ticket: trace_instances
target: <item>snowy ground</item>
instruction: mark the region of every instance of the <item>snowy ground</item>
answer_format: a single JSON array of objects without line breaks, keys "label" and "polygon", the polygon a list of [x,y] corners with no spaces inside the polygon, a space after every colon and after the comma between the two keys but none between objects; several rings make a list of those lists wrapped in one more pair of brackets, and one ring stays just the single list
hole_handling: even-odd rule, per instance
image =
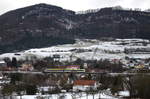
[{"label": "snowy ground", "polygon": [[[99,93],[91,94],[93,93],[89,94],[91,93],[88,94],[83,92],[75,93],[62,93],[58,94],[44,95],[26,95],[22,96],[22,99],[37,99],[37,97],[40,97],[38,96],[43,97],[45,98],[43,99],[118,99],[124,96],[129,96],[129,91],[121,91],[119,92],[119,96],[115,96],[111,95],[109,90],[105,90],[103,93],[103,91],[100,93]],[[17,99],[20,99],[20,96],[17,96]]]},{"label": "snowy ground", "polygon": [[[125,54],[124,51],[126,49],[131,49],[146,48],[150,49],[150,45],[149,40],[139,39],[117,39],[113,41],[101,41],[93,39],[93,40],[86,39],[84,40],[77,40],[75,44],[69,44],[54,46],[46,48],[34,49],[32,49],[16,53],[9,53],[1,54],[0,57],[2,59],[5,57],[11,57],[9,58],[15,57],[18,59],[22,59],[31,58],[34,56],[41,58],[50,56],[53,57],[53,55],[57,54],[60,55],[60,59],[61,61],[72,60],[70,59],[74,60],[78,58],[85,59],[83,60],[87,60],[98,59],[96,60],[105,59],[123,59],[127,56],[131,58],[150,58],[150,54],[146,53],[134,54]],[[146,46],[142,45],[141,41],[142,42],[148,43],[147,44]],[[125,45],[122,44],[124,43]]]},{"label": "snowy ground", "polygon": [[[97,99],[101,99],[99,98],[104,99],[118,99],[118,98],[111,96],[103,94],[94,94],[96,95],[88,94],[88,95],[84,93],[84,94],[79,93],[77,94],[63,93],[59,94],[45,95],[41,96],[44,97],[44,99],[94,99],[92,98]],[[40,95],[26,95],[21,97],[23,98],[21,99],[37,99],[38,96],[40,96]],[[20,99],[19,95],[17,98],[18,99]],[[63,98],[60,98],[61,97]]]}]

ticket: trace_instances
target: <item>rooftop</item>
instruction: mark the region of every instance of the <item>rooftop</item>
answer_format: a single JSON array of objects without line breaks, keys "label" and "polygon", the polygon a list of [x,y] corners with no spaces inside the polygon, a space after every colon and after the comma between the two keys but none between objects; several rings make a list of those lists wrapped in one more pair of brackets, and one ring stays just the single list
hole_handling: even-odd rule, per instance
[{"label": "rooftop", "polygon": [[74,80],[74,85],[84,85],[82,86],[87,85],[93,85],[97,82],[94,80],[76,80],[75,82]]}]

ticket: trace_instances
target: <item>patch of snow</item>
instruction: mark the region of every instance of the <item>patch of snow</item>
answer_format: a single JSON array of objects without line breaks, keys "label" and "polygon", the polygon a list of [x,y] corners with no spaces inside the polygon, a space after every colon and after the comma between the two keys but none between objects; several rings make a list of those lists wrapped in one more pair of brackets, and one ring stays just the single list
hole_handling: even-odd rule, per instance
[{"label": "patch of snow", "polygon": [[130,95],[129,91],[120,91],[119,94],[121,96],[130,96]]}]

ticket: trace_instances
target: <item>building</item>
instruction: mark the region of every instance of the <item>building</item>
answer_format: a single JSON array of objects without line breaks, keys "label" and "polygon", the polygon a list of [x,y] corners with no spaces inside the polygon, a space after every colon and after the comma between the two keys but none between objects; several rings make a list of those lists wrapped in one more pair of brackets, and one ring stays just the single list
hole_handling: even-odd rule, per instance
[{"label": "building", "polygon": [[78,65],[69,65],[71,66],[66,66],[66,69],[80,69],[80,66]]},{"label": "building", "polygon": [[25,71],[30,71],[34,70],[34,66],[33,68],[32,64],[28,63],[23,63],[25,64],[22,64],[21,68],[18,69]]},{"label": "building", "polygon": [[94,73],[108,73],[109,71],[105,69],[86,69],[87,72]]},{"label": "building", "polygon": [[60,57],[61,58],[59,54],[54,54],[52,58],[53,58],[54,61],[60,61]]},{"label": "building", "polygon": [[7,63],[5,61],[1,60],[0,63],[0,67],[6,67],[7,65]]},{"label": "building", "polygon": [[48,78],[45,82],[38,86],[38,88],[39,92],[43,93],[47,93],[52,92],[59,89],[60,88],[57,81],[53,81],[49,79]]},{"label": "building", "polygon": [[100,84],[94,80],[76,80],[75,82],[74,80],[73,87],[73,91],[83,91],[96,90]]}]

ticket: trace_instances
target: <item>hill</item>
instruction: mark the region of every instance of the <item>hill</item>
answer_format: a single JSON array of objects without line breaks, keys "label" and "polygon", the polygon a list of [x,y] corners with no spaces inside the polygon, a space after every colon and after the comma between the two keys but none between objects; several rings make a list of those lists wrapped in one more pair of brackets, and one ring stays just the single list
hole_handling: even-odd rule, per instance
[{"label": "hill", "polygon": [[115,38],[137,38],[150,39],[150,23],[149,18],[150,20],[150,12],[135,11],[119,9],[114,9],[113,7],[107,8],[103,8],[97,11],[90,13],[81,14],[77,14],[73,11],[67,10],[60,7],[55,6],[46,4],[38,4],[31,6],[27,7],[10,11],[0,16],[0,51],[1,53],[6,52],[8,52],[16,50],[23,50],[31,48],[37,48],[50,46],[60,44],[71,43],[75,43],[74,39],[79,38],[98,39],[110,37]]}]

